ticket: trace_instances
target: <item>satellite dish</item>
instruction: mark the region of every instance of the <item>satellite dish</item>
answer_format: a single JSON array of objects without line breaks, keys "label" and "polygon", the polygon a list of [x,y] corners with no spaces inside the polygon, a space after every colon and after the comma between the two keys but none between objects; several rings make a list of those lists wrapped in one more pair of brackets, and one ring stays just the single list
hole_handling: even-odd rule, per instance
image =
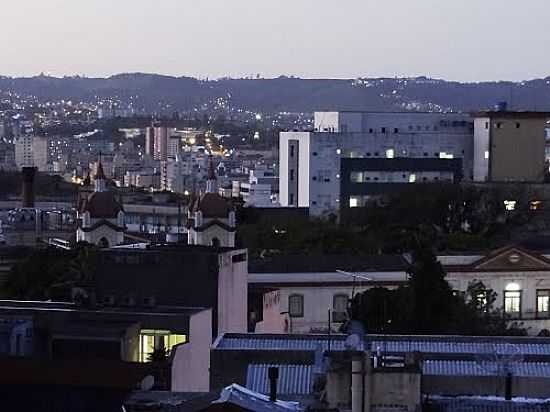
[{"label": "satellite dish", "polygon": [[360,348],[361,338],[356,334],[350,334],[346,339],[344,345],[347,350],[352,350],[356,351],[361,349]]},{"label": "satellite dish", "polygon": [[155,381],[154,376],[150,375],[146,375],[148,376],[144,377],[142,381],[141,380],[140,389],[143,391],[149,391],[154,387]]}]

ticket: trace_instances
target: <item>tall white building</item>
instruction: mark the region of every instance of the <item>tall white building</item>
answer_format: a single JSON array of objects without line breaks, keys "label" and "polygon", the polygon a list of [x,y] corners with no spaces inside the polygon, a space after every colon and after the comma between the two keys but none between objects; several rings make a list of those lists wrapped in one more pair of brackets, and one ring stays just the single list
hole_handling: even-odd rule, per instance
[{"label": "tall white building", "polygon": [[33,141],[34,137],[31,135],[22,135],[15,139],[15,161],[18,168],[20,169],[23,167],[34,167],[33,148]]},{"label": "tall white building", "polygon": [[[320,215],[339,212],[341,202],[355,206],[358,202],[342,198],[342,188],[345,184],[344,179],[350,179],[349,172],[343,177],[343,159],[356,159],[365,166],[365,174],[361,172],[361,181],[355,180],[353,184],[408,183],[438,180],[447,180],[451,169],[459,163],[463,179],[471,180],[473,172],[473,122],[468,114],[404,112],[398,113],[356,112],[316,112],[313,132],[281,132],[279,142],[279,199],[282,207],[309,207],[311,215]],[[355,167],[352,178],[357,178],[359,165]],[[398,161],[373,161],[369,159],[394,159]],[[370,163],[378,163],[378,169],[374,168]],[[460,159],[453,162],[443,162],[451,159]],[[418,159],[404,162],[400,159]]]}]

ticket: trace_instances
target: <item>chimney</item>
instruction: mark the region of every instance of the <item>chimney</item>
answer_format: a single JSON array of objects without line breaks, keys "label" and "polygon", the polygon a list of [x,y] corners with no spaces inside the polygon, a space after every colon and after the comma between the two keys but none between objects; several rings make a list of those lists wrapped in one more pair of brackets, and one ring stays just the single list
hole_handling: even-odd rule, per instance
[{"label": "chimney", "polygon": [[35,204],[35,200],[34,183],[36,172],[36,167],[22,167],[22,174],[23,178],[22,183],[22,208],[34,208]]},{"label": "chimney", "polygon": [[506,375],[505,380],[505,400],[510,401],[508,400],[512,400],[512,373],[508,372]]},{"label": "chimney", "polygon": [[277,384],[279,376],[279,371],[278,367],[269,367],[268,372],[268,376],[270,383],[270,401],[272,402],[276,402],[277,398]]}]

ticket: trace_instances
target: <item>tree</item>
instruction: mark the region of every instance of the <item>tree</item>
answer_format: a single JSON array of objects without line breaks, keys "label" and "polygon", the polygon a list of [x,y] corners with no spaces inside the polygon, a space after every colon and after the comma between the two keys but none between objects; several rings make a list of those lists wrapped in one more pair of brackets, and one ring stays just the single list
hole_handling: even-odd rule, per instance
[{"label": "tree", "polygon": [[446,274],[430,248],[420,247],[413,254],[413,262],[409,270],[410,280],[408,284],[392,290],[383,288],[373,288],[355,296],[351,309],[351,318],[362,322],[369,333],[436,334],[489,335],[493,336],[504,335],[525,335],[526,331],[520,324],[511,322],[494,305],[496,301],[496,292],[486,288],[482,282],[473,281],[464,294],[455,294],[445,278]]}]

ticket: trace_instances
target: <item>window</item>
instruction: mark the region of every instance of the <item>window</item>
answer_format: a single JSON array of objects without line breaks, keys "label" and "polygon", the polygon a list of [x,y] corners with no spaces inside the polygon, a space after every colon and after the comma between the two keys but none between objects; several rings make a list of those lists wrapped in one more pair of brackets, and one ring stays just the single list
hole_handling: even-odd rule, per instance
[{"label": "window", "polygon": [[520,317],[521,311],[521,290],[506,290],[504,293],[504,310],[505,314],[511,317]]},{"label": "window", "polygon": [[386,128],[384,127],[381,128],[381,133],[386,133]]},{"label": "window", "polygon": [[294,148],[294,146],[290,146],[290,157],[294,157],[295,146]]},{"label": "window", "polygon": [[336,152],[336,154],[340,155],[341,153],[341,149],[337,149]]},{"label": "window", "polygon": [[409,183],[415,183],[416,181],[416,175],[413,173],[412,172],[409,176]]},{"label": "window", "polygon": [[175,345],[186,342],[186,335],[175,334],[171,334],[171,332],[166,330],[141,330],[139,344],[139,362],[147,362],[151,361],[152,356],[155,351],[158,351],[163,349],[169,353]]},{"label": "window", "polygon": [[387,149],[386,152],[386,158],[394,158],[395,154],[395,153],[394,149]]},{"label": "window", "polygon": [[300,318],[304,316],[304,299],[303,295],[294,294],[289,296],[288,304],[289,308],[288,312],[290,317]]},{"label": "window", "polygon": [[517,201],[513,200],[504,200],[504,204],[506,212],[507,211],[514,211],[516,208]]},{"label": "window", "polygon": [[294,194],[290,194],[289,197],[289,202],[291,205],[294,204]]},{"label": "window", "polygon": [[371,128],[369,128],[369,133],[373,134],[371,133],[373,133],[373,129]]},{"label": "window", "polygon": [[348,295],[344,294],[338,294],[333,296],[333,309],[332,318],[334,322],[342,322],[346,321],[347,317],[347,309],[349,300]]},{"label": "window", "polygon": [[499,129],[502,127],[502,123],[498,122],[497,122],[495,126],[498,130]]},{"label": "window", "polygon": [[294,179],[295,172],[294,169],[291,169],[290,172],[290,180],[293,181]]},{"label": "window", "polygon": [[399,133],[399,129],[398,128],[394,128],[394,133],[397,133],[395,134]]},{"label": "window", "polygon": [[516,128],[519,129],[520,128],[520,124],[518,121],[516,124]]},{"label": "window", "polygon": [[485,122],[485,129],[489,129],[489,122]]},{"label": "window", "polygon": [[537,290],[537,317],[548,317],[550,313],[550,290]]},{"label": "window", "polygon": [[355,171],[356,172],[351,172],[350,177],[350,181],[354,183],[360,183],[364,182],[364,173]]},{"label": "window", "polygon": [[484,156],[485,159],[489,159],[489,151],[485,151]]},{"label": "window", "polygon": [[359,207],[359,199],[356,197],[350,197],[349,202],[349,206],[350,208],[354,208]]}]

